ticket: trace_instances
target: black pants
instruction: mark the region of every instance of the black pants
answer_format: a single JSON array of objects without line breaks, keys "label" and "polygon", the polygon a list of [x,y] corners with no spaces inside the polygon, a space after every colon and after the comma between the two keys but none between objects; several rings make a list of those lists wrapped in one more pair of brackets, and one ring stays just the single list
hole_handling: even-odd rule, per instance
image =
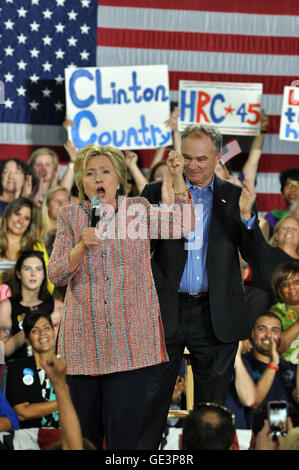
[{"label": "black pants", "polygon": [[214,335],[210,320],[209,302],[207,298],[191,301],[180,298],[180,308],[177,332],[171,339],[167,340],[167,350],[171,362],[162,364],[152,369],[148,384],[145,400],[144,412],[138,444],[138,449],[146,449],[153,450],[158,449],[166,422],[174,388],[185,347],[189,349],[194,381],[194,403],[203,401],[216,402],[224,405],[232,374],[238,343],[220,343]]},{"label": "black pants", "polygon": [[154,366],[127,372],[116,373],[99,376],[67,376],[67,381],[69,386],[72,399],[80,421],[83,437],[88,438],[98,449],[102,449],[103,437],[105,436],[108,449],[115,450],[136,450],[141,414],[143,410],[143,405],[146,386],[149,372]]}]

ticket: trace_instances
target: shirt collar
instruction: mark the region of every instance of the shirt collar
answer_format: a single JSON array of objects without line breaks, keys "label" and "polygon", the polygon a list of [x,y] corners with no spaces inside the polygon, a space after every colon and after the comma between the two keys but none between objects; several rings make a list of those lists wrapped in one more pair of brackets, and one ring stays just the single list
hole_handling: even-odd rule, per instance
[{"label": "shirt collar", "polygon": [[188,189],[192,188],[196,189],[201,190],[205,188],[209,188],[213,194],[214,186],[215,177],[214,173],[211,182],[210,181],[209,185],[202,187],[204,188],[199,188],[198,186],[194,185],[191,184],[187,177],[185,178],[186,180],[186,184],[188,187]]}]

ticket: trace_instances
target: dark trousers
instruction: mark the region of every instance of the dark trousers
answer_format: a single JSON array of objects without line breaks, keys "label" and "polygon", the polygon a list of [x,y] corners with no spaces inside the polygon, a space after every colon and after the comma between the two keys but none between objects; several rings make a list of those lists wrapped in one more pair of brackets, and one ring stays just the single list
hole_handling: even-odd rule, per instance
[{"label": "dark trousers", "polygon": [[144,412],[138,444],[138,449],[144,449],[153,450],[158,449],[165,426],[173,392],[185,347],[189,349],[194,381],[194,403],[206,401],[224,404],[232,375],[238,343],[231,343],[225,344],[218,341],[213,332],[210,318],[209,303],[207,298],[190,301],[180,298],[180,307],[177,333],[166,343],[170,362],[162,364],[152,369],[148,384],[145,400]]},{"label": "dark trousers", "polygon": [[103,439],[105,435],[108,449],[115,450],[136,450],[141,414],[149,371],[153,367],[147,367],[142,369],[126,372],[116,373],[99,376],[67,376],[67,381],[69,386],[72,399],[80,421],[83,437],[89,439],[98,449],[102,449]]}]

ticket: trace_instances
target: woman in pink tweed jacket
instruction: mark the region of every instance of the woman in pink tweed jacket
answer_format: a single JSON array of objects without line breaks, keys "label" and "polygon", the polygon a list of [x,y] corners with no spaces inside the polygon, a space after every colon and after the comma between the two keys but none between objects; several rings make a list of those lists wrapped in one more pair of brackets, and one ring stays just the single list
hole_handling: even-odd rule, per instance
[{"label": "woman in pink tweed jacket", "polygon": [[[56,237],[48,267],[48,275],[53,285],[67,285],[65,308],[58,335],[58,352],[67,364],[68,381],[74,403],[80,419],[83,434],[101,449],[104,434],[109,449],[136,449],[139,419],[149,367],[168,360],[158,300],[151,270],[150,257],[150,238],[167,236],[180,238],[194,229],[194,217],[191,197],[186,189],[182,174],[183,160],[175,151],[170,155],[168,163],[172,177],[164,182],[163,202],[168,206],[175,202],[173,208],[160,208],[151,206],[146,199],[119,197],[126,193],[126,162],[123,153],[111,147],[88,145],[78,153],[75,164],[75,179],[79,192],[80,202],[63,208],[58,215],[58,227]],[[97,228],[92,227],[92,201],[95,196],[99,198],[101,215]]]}]

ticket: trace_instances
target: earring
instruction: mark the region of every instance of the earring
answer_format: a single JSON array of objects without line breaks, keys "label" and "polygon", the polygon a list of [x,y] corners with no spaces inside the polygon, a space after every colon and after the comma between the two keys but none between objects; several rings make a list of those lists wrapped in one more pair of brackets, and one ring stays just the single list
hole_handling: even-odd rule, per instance
[{"label": "earring", "polygon": [[120,188],[120,185],[117,185],[117,190],[121,189]]}]

